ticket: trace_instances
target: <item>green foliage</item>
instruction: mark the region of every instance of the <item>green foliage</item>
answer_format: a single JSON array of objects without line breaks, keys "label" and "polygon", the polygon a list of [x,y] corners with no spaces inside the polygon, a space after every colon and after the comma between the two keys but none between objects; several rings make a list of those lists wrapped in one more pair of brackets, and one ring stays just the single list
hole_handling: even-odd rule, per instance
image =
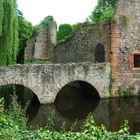
[{"label": "green foliage", "polygon": [[120,87],[118,92],[120,96],[131,96],[134,90],[134,87],[130,86],[128,87],[124,88],[126,87]]},{"label": "green foliage", "polygon": [[27,129],[27,117],[25,115],[25,110],[21,108],[22,107],[18,104],[17,103],[15,98],[13,96],[13,103],[12,101],[11,106],[9,110],[5,110],[4,107],[4,102],[3,98],[0,98],[0,139],[4,140],[13,139],[20,139],[21,135],[20,137],[22,131],[26,129]]},{"label": "green foliage", "polygon": [[57,39],[58,41],[66,38],[66,37],[70,36],[73,31],[73,29],[71,25],[69,24],[61,24],[59,27],[57,34]]},{"label": "green foliage", "polygon": [[41,21],[42,22],[38,25],[41,26],[44,28],[47,28],[49,24],[50,23],[54,21],[53,15],[52,17],[51,15],[46,17]]},{"label": "green foliage", "polygon": [[19,51],[17,59],[18,64],[19,63],[23,63],[24,61],[24,51],[26,46],[26,42],[29,40],[33,33],[33,28],[31,23],[24,19],[23,15],[21,11],[17,10],[17,14],[19,23],[19,37],[18,35],[19,39]]},{"label": "green foliage", "polygon": [[57,41],[58,41],[56,46],[54,46],[54,48],[57,48],[57,46],[60,46],[58,45],[66,42],[70,39],[71,39],[71,38],[76,31],[80,26],[81,23],[78,23],[73,25],[67,24],[61,24],[59,27],[59,29],[57,33]]},{"label": "green foliage", "polygon": [[23,109],[17,104],[16,99],[13,98],[13,102],[9,111],[5,110],[4,107],[4,103],[3,99],[0,98],[0,139],[5,140],[13,139],[16,140],[26,139],[29,140],[33,139],[38,140],[45,140],[43,139],[50,140],[138,140],[140,137],[139,135],[131,136],[128,131],[128,122],[126,121],[121,127],[119,131],[115,132],[108,131],[105,126],[101,125],[102,126],[97,126],[92,116],[90,115],[88,116],[84,125],[81,131],[80,132],[76,132],[66,131],[63,129],[63,131],[58,132],[54,130],[49,130],[48,127],[49,126],[49,127],[53,125],[54,117],[50,117],[52,118],[47,120],[51,123],[47,127],[38,129],[39,130],[29,130],[27,127],[27,119],[25,115],[25,110]]},{"label": "green foliage", "polygon": [[19,44],[18,35],[18,20],[16,14],[16,0],[1,0],[0,3],[0,66],[5,65],[12,64],[16,62],[16,58],[18,50],[18,42]]},{"label": "green foliage", "polygon": [[0,14],[1,12],[0,17],[0,38],[3,34],[3,28],[2,24],[3,26],[4,13],[3,0],[1,0],[0,3]]},{"label": "green foliage", "polygon": [[116,0],[98,0],[98,3],[96,7],[89,17],[89,20],[94,21],[92,22],[97,22],[108,21],[112,20],[114,16],[115,8]]},{"label": "green foliage", "polygon": [[32,36],[30,37],[33,37],[37,35],[39,30],[39,26],[37,25],[35,26],[33,26]]}]

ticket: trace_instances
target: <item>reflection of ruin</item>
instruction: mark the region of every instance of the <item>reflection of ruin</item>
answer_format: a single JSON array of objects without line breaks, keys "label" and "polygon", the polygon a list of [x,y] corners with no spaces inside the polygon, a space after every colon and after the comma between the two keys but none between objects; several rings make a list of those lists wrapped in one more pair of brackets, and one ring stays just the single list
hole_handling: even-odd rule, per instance
[{"label": "reflection of ruin", "polygon": [[[41,105],[36,116],[29,122],[30,125],[34,127],[41,126],[45,126],[45,125],[47,122],[48,117],[53,111],[56,117],[55,122],[55,127],[58,131],[64,122],[65,122],[65,124],[66,130],[70,130],[71,127],[74,122],[75,124],[75,120],[70,120],[67,118],[61,115],[61,114],[62,113],[57,111],[55,106],[52,104],[48,105]],[[108,105],[109,107],[109,100],[107,100],[103,99],[102,101],[101,99],[98,105],[95,109],[96,110],[91,110],[92,115],[94,116],[95,122],[97,122],[97,124],[102,124],[102,123],[106,125],[108,127],[110,127],[109,114]],[[77,120],[77,125],[75,127],[76,130],[79,130],[85,120],[85,118],[84,118]],[[85,110],[83,110],[83,113],[87,111]],[[88,113],[91,113],[89,112],[85,113],[88,115]],[[71,116],[74,115],[74,114],[71,114]],[[73,112],[74,113],[74,109]],[[92,106],[91,107],[92,109]]]},{"label": "reflection of ruin", "polygon": [[140,132],[140,108],[139,110],[140,104],[140,98],[134,97],[136,98],[129,98],[125,100],[124,99],[120,99],[112,100],[112,108],[110,116],[110,123],[112,124],[111,126],[111,130],[115,130],[114,131],[118,130],[121,124],[123,124],[124,121],[122,120],[129,120],[129,122],[130,132],[134,132],[135,129],[135,132]]},{"label": "reflection of ruin", "polygon": [[[129,121],[130,132],[139,132],[140,130],[139,123],[140,125],[140,112],[139,108],[140,104],[140,99],[134,97],[132,98],[127,98],[125,101],[125,98],[120,99],[118,98],[110,100],[106,99],[101,99],[99,103],[96,108],[87,113],[87,114],[90,113],[94,116],[95,122],[99,125],[103,124],[110,130],[115,131],[119,130],[120,127],[126,119]],[[53,104],[51,105],[41,105],[35,117],[28,123],[35,128],[37,127],[35,126],[45,126],[45,125],[47,122],[48,117],[53,111],[56,117],[55,122],[55,127],[58,131],[59,130],[63,123],[66,122],[66,130],[69,130],[72,125],[75,121],[76,120],[68,120],[70,119],[65,116],[64,116],[61,114],[62,113],[57,111],[55,106]],[[84,118],[77,120],[77,124],[75,128],[77,131],[81,127],[85,119]],[[74,109],[73,112],[74,114]],[[84,109],[83,112],[85,111]],[[72,113],[71,116],[73,115]]]}]

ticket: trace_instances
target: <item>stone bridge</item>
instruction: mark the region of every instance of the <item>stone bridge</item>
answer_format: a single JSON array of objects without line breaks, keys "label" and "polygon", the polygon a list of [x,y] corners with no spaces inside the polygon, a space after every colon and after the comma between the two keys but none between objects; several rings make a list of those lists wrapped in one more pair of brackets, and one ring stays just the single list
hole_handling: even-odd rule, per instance
[{"label": "stone bridge", "polygon": [[109,92],[110,78],[111,67],[110,63],[99,63],[95,64],[90,62],[84,62],[82,63],[78,63],[58,64],[31,64],[13,65],[6,67],[1,67],[0,70],[0,86],[4,85],[13,84],[17,84],[22,85],[28,88],[34,92],[38,98],[41,104],[49,103],[53,103],[58,93],[63,87],[71,82],[76,81],[83,81],[88,83],[94,87],[97,91],[102,99],[110,96]]}]

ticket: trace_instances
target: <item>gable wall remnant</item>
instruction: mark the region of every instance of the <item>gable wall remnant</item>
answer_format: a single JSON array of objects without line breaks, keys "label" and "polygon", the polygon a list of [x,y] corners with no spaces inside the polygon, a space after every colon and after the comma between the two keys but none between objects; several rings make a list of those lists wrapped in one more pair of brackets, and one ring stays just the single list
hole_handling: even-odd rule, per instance
[{"label": "gable wall remnant", "polygon": [[86,23],[79,25],[79,28],[74,32],[72,36],[67,42],[57,45],[57,46],[54,51],[53,58],[53,62],[58,63],[78,62],[90,61],[95,62],[95,50],[98,45],[104,46],[105,54],[105,62],[108,62],[109,61],[109,57],[110,41],[110,23],[101,23],[97,24]]}]

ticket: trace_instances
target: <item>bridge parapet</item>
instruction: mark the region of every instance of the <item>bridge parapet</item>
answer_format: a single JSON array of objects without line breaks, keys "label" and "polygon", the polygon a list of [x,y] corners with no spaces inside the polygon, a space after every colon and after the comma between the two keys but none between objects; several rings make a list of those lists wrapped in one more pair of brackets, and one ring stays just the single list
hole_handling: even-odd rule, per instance
[{"label": "bridge parapet", "polygon": [[110,96],[109,91],[110,78],[111,68],[111,64],[109,63],[95,63],[97,64],[90,62],[83,62],[81,63],[77,63],[57,64],[31,64],[13,65],[6,67],[1,67],[0,70],[0,87],[1,85],[14,84],[19,84],[29,88],[30,89],[36,94],[39,100],[42,104],[55,102],[54,101],[56,97],[56,96],[61,89],[66,85],[71,82],[76,81],[84,81],[92,85],[98,92],[101,98],[105,98]]}]

